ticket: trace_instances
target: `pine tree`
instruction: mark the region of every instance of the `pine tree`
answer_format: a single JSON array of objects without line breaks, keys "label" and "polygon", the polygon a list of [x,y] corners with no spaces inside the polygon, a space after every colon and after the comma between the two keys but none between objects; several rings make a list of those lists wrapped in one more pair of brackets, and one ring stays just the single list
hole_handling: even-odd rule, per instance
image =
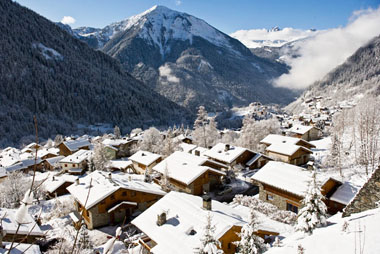
[{"label": "pine tree", "polygon": [[218,249],[221,245],[219,241],[214,237],[215,230],[215,226],[212,225],[212,218],[210,213],[208,213],[207,216],[207,224],[205,225],[203,238],[202,236],[201,240],[200,238],[201,244],[199,248],[197,248],[196,253],[201,254],[221,254],[224,252],[220,249]]},{"label": "pine tree", "polygon": [[257,225],[257,220],[254,209],[251,206],[250,210],[249,219],[248,223],[243,226],[239,235],[241,239],[237,244],[237,248],[238,250],[237,254],[256,254],[264,252],[266,250],[266,246],[263,239],[254,233],[258,230]]},{"label": "pine tree", "polygon": [[121,137],[121,132],[119,127],[117,126],[115,126],[114,129],[114,135],[116,139],[120,139]]},{"label": "pine tree", "polygon": [[298,215],[296,229],[303,232],[311,234],[315,228],[326,225],[326,217],[327,219],[326,212],[327,208],[323,200],[323,196],[319,187],[316,180],[316,172],[315,169],[312,176],[312,180],[310,183],[309,188],[304,199],[302,201],[302,207]]},{"label": "pine tree", "polygon": [[192,134],[194,139],[194,142],[198,145],[200,145],[206,148],[207,148],[207,139],[206,126],[207,126],[209,122],[207,112],[204,106],[200,106],[198,110],[197,117],[194,123],[194,130]]},{"label": "pine tree", "polygon": [[105,171],[108,161],[109,161],[106,156],[105,151],[104,145],[100,142],[101,143],[97,143],[94,148],[94,154],[92,160],[94,168],[97,170]]}]

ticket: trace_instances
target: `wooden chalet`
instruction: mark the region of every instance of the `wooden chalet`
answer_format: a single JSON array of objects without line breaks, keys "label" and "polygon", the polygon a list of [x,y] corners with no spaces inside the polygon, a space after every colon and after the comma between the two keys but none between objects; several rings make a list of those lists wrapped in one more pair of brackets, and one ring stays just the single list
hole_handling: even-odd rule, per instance
[{"label": "wooden chalet", "polygon": [[73,184],[78,178],[79,177],[72,175],[64,174],[62,175],[58,175],[50,177],[43,182],[42,187],[46,192],[48,197],[49,198],[53,198],[67,194],[69,194],[68,190],[66,188]]},{"label": "wooden chalet", "polygon": [[81,149],[84,150],[90,150],[90,146],[91,146],[90,142],[86,139],[76,139],[78,140],[73,140],[65,141],[59,144],[58,146],[60,155],[67,156],[71,155]]},{"label": "wooden chalet", "polygon": [[66,157],[62,156],[58,156],[56,157],[48,158],[44,160],[44,168],[51,171],[53,170],[60,169],[60,166],[59,162]]},{"label": "wooden chalet", "polygon": [[211,160],[224,164],[228,167],[232,167],[236,165],[241,165],[250,169],[260,168],[266,164],[271,159],[268,157],[259,153],[256,153],[248,149],[242,147],[232,146],[228,144],[219,143],[213,147],[209,150],[202,154]]},{"label": "wooden chalet", "polygon": [[[27,213],[25,218],[24,218],[27,223],[21,224],[18,230],[17,229],[19,225],[16,221],[16,215],[17,209],[12,209],[0,208],[0,218],[2,218],[2,222],[3,234],[6,233],[3,237],[3,241],[10,242],[14,240],[18,243],[33,243],[37,240],[44,237],[44,234],[40,228],[36,223],[29,213]],[[16,233],[17,230],[17,235]]]},{"label": "wooden chalet", "polygon": [[[208,196],[203,197],[172,191],[165,196],[136,218],[131,223],[144,233],[140,239],[139,243],[147,253],[163,254],[194,253],[199,246],[200,240],[203,236],[203,231],[207,221],[208,213],[212,219],[212,223],[215,227],[214,235],[221,244],[220,248],[224,253],[229,254],[236,253],[236,247],[235,243],[240,240],[238,234],[241,230],[242,226],[246,223],[246,215],[238,210],[220,202],[211,200]],[[270,234],[278,235],[277,231]],[[177,241],[173,241],[173,239],[181,239]],[[259,231],[262,228],[260,224]]]},{"label": "wooden chalet", "polygon": [[135,175],[120,173],[108,173],[95,171],[68,187],[67,189],[75,199],[75,207],[78,213],[83,212],[84,221],[88,229],[91,229],[99,227],[123,222],[125,217],[128,223],[133,213],[137,211],[141,212],[149,207],[166,194],[161,190],[159,186],[153,183],[144,182],[144,175]]},{"label": "wooden chalet", "polygon": [[310,159],[310,156],[313,152],[309,149],[302,146],[285,143],[274,143],[266,148],[265,151],[266,151],[266,155],[274,159],[275,160],[284,162],[295,165],[303,165],[307,163]]},{"label": "wooden chalet", "polygon": [[301,138],[292,137],[283,135],[273,134],[269,134],[269,135],[264,138],[264,139],[260,141],[260,144],[262,144],[268,147],[273,144],[288,144],[302,146],[309,149],[316,148],[316,146],[305,140]]},{"label": "wooden chalet", "polygon": [[321,130],[318,128],[314,126],[296,125],[293,126],[293,127],[289,129],[290,135],[295,137],[303,139],[307,141],[310,141],[319,139],[321,136]]},{"label": "wooden chalet", "polygon": [[336,214],[338,212],[342,212],[343,210],[350,202],[355,196],[358,190],[358,188],[348,182],[343,183],[333,178],[328,178],[324,183],[321,188],[321,192],[325,197],[324,201],[328,209],[328,213],[332,215]]},{"label": "wooden chalet", "polygon": [[137,142],[137,140],[131,139],[104,139],[102,143],[104,144],[107,149],[107,146],[109,151],[112,156],[108,159],[118,159],[124,157],[131,156],[131,149]]},{"label": "wooden chalet", "polygon": [[139,174],[145,174],[145,171],[148,170],[148,172],[151,172],[152,168],[162,160],[162,159],[161,155],[152,153],[147,151],[142,151],[140,150],[134,154],[130,157],[129,158],[130,161],[132,161],[135,171]]},{"label": "wooden chalet", "polygon": [[184,152],[177,151],[172,154],[155,166],[153,167],[153,171],[159,173],[160,175],[159,179],[162,179],[167,174],[172,189],[173,189],[195,195],[201,195],[205,192],[209,192],[217,188],[222,184],[221,177],[227,175],[219,169],[223,166],[211,161],[204,157],[197,156]]},{"label": "wooden chalet", "polygon": [[60,166],[64,171],[74,175],[82,175],[84,172],[88,167],[88,158],[91,156],[93,152],[88,150],[81,150],[83,149],[79,150],[73,154],[66,157],[59,161]]}]

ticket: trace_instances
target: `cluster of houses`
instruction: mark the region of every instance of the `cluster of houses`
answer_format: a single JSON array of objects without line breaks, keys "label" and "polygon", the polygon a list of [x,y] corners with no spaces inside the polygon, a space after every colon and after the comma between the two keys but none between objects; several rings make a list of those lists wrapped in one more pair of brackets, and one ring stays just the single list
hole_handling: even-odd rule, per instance
[{"label": "cluster of houses", "polygon": [[[312,126],[294,125],[289,131],[289,136],[270,134],[259,142],[265,146],[265,152],[261,153],[242,147],[219,143],[209,149],[199,147],[193,144],[190,136],[179,136],[181,151],[177,151],[166,157],[146,151],[137,151],[131,155],[131,146],[137,142],[132,139],[107,139],[101,140],[105,148],[106,157],[110,160],[105,171],[88,171],[90,159],[93,155],[93,144],[87,139],[80,139],[63,141],[55,148],[46,149],[34,144],[28,145],[12,164],[7,156],[12,148],[5,149],[2,154],[1,163],[6,162],[2,167],[5,173],[17,170],[28,172],[36,163],[39,170],[59,170],[42,184],[50,199],[68,193],[75,199],[75,212],[69,214],[75,226],[80,228],[81,216],[88,229],[92,229],[125,221],[130,222],[143,233],[138,242],[146,251],[156,253],[176,253],[181,250],[192,254],[201,237],[207,214],[212,214],[217,239],[221,242],[221,247],[225,253],[235,253],[236,247],[233,242],[238,241],[238,233],[248,219],[248,212],[211,199],[214,193],[225,185],[230,171],[238,169],[253,173],[245,180],[259,187],[258,199],[273,204],[280,209],[297,213],[300,207],[311,179],[310,161],[315,147],[310,141],[319,138],[319,130]],[[332,178],[324,180],[321,187],[329,213],[333,214],[343,209],[357,193],[355,187]],[[269,241],[279,234],[277,230],[260,223],[256,234]],[[5,237],[12,237],[11,231],[3,226],[3,230],[7,232]],[[23,242],[32,243],[34,239],[28,239]],[[23,158],[25,153],[31,154],[28,158]],[[32,158],[37,150],[37,160]],[[37,226],[36,237],[40,233]]]}]

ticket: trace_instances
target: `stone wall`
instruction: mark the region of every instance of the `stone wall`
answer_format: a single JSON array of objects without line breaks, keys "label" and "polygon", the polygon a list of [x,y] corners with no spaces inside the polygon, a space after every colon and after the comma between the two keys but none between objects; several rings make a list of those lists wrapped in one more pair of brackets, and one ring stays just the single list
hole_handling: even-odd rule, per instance
[{"label": "stone wall", "polygon": [[342,216],[345,217],[349,216],[352,214],[357,213],[376,208],[377,204],[376,203],[380,201],[380,167],[375,170],[370,178],[359,191],[352,201],[350,202],[344,210]]}]

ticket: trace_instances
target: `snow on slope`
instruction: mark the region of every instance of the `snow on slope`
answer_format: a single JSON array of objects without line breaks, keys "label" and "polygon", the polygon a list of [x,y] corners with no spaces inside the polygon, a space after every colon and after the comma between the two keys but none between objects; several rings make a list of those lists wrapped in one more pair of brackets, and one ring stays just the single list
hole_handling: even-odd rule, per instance
[{"label": "snow on slope", "polygon": [[266,46],[273,47],[280,47],[289,42],[307,38],[316,35],[321,31],[316,31],[311,29],[305,30],[290,28],[278,29],[280,28],[276,27],[270,30],[264,29],[239,30],[229,35],[232,37],[239,40],[241,42],[248,48],[257,48]]},{"label": "snow on slope", "polygon": [[[340,213],[333,216],[328,219],[329,225],[325,227],[316,229],[312,235],[306,236],[301,233],[297,233],[283,240],[283,247],[274,247],[265,253],[267,254],[275,254],[298,253],[297,250],[299,243],[305,249],[305,253],[310,254],[332,253],[336,254],[357,253],[376,254],[380,253],[379,233],[378,230],[380,223],[380,208],[375,209],[356,214],[346,218],[342,218]],[[345,222],[349,225],[345,231],[342,230]]]}]

